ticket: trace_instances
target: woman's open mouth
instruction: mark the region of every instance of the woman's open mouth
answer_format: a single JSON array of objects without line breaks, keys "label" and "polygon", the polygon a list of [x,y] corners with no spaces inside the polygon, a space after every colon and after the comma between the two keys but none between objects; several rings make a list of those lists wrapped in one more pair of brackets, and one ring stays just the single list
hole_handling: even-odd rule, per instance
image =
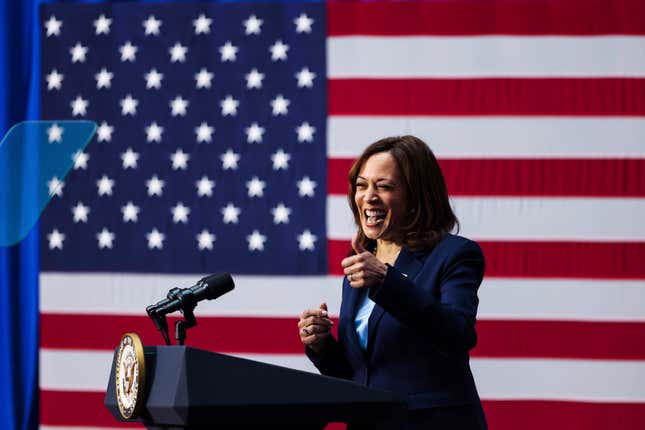
[{"label": "woman's open mouth", "polygon": [[368,227],[376,226],[384,221],[386,214],[386,210],[365,210],[363,211],[365,219],[365,222]]}]

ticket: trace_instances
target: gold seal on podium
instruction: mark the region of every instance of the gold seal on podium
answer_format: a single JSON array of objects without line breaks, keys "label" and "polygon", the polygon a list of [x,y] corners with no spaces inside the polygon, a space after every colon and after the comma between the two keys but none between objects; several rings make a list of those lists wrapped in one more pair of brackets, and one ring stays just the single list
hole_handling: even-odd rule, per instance
[{"label": "gold seal on podium", "polygon": [[138,335],[134,333],[127,333],[122,336],[119,347],[116,359],[116,396],[119,409],[122,416],[126,419],[130,419],[137,418],[143,402],[143,398],[145,387],[145,366],[143,345]]}]

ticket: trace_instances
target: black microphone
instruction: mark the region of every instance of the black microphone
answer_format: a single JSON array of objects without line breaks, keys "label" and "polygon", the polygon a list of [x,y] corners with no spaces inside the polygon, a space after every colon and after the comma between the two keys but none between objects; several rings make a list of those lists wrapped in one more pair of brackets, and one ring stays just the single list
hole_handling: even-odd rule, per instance
[{"label": "black microphone", "polygon": [[194,285],[188,288],[174,288],[169,291],[166,298],[146,308],[147,313],[154,323],[156,327],[161,333],[167,345],[171,345],[170,344],[166,315],[178,310],[184,315],[185,321],[176,321],[175,334],[179,345],[183,345],[186,333],[186,329],[197,325],[193,311],[199,301],[206,300],[213,300],[234,289],[234,283],[229,273],[218,273],[203,278]]},{"label": "black microphone", "polygon": [[175,311],[195,306],[199,302],[203,300],[213,300],[234,289],[234,282],[229,273],[217,273],[203,278],[194,285],[187,288],[174,288],[170,290],[166,298],[153,305],[148,306],[145,311],[152,317],[154,313],[158,316],[166,315]]}]

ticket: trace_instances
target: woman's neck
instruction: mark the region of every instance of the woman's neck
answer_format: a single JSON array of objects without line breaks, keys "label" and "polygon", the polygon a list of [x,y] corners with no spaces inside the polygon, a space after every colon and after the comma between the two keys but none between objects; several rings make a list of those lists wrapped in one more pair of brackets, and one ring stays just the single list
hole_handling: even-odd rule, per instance
[{"label": "woman's neck", "polygon": [[402,247],[397,243],[379,239],[377,239],[376,256],[382,263],[388,263],[393,266],[399,254]]}]

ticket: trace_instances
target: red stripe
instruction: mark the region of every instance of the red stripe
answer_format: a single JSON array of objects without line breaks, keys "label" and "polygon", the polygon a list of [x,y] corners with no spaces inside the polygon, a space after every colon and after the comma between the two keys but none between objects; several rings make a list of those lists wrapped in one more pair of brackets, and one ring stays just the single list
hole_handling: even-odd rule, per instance
[{"label": "red stripe", "polygon": [[499,1],[461,0],[448,2],[333,2],[328,5],[328,34],[332,36],[359,35],[441,35],[447,36],[504,34],[511,35],[568,35],[645,34],[645,3],[640,0],[588,0],[503,2]]},{"label": "red stripe", "polygon": [[[479,241],[486,258],[486,276],[500,277],[537,278],[579,278],[628,279],[645,279],[645,242],[624,243],[620,242],[503,242]],[[328,240],[329,273],[342,275],[341,262],[350,248],[350,241],[340,240]]]},{"label": "red stripe", "polygon": [[[454,196],[529,196],[614,197],[645,197],[645,159],[441,159],[440,163],[450,194]],[[346,195],[348,188],[347,175],[354,159],[328,159],[328,193],[334,195]]]},{"label": "red stripe", "polygon": [[[477,326],[479,343],[472,355],[479,357],[547,357],[560,358],[645,359],[645,323],[607,322],[522,321],[480,321]],[[304,352],[297,334],[297,318],[256,318],[200,317],[198,326],[190,330],[187,343],[193,346],[213,351],[233,353],[299,354]],[[140,335],[144,344],[153,345],[161,343],[161,338],[147,318],[142,316],[98,315],[75,315],[41,314],[41,347],[55,349],[113,350],[123,333],[133,331]],[[67,327],[75,327],[73,332]]]},{"label": "red stripe", "polygon": [[[632,430],[642,430],[642,425],[645,420],[645,403],[597,403],[550,401],[504,401],[484,400],[483,404],[489,428],[499,430],[545,430],[602,430],[609,429]],[[117,422],[103,406],[104,393],[42,390],[40,400],[41,409],[40,424],[45,425],[115,427],[143,428],[139,425]],[[327,428],[339,430],[345,427],[339,424]]]},{"label": "red stripe", "polygon": [[645,116],[645,79],[641,78],[478,78],[474,79],[329,79],[329,100],[328,109],[330,115],[452,115],[456,116],[475,115],[514,115],[627,116]]},{"label": "red stripe", "polygon": [[[303,353],[303,347],[300,342],[297,328],[298,316],[294,314],[293,318],[227,317],[198,317],[198,325],[188,332],[187,345],[219,352],[234,353],[273,353],[294,354]],[[44,348],[65,349],[113,350],[124,333],[133,331],[139,335],[145,345],[158,345],[163,343],[161,336],[147,316],[104,315],[86,314],[40,314],[41,335],[40,346]],[[173,327],[177,317],[168,318],[169,327]],[[72,332],[68,327],[75,327]]]},{"label": "red stripe", "polygon": [[[132,428],[145,428],[142,424],[117,421],[104,406],[104,393],[68,391],[62,391],[40,390],[40,425],[65,426],[119,427]],[[327,426],[325,430],[341,430],[345,428],[345,424],[333,423]]]},{"label": "red stripe", "polygon": [[587,322],[565,321],[529,321],[485,320],[477,322],[478,343],[471,355],[477,357],[519,358],[523,357],[540,358],[569,358],[627,360],[645,359],[645,328],[645,323],[631,322]]},{"label": "red stripe", "polygon": [[348,177],[349,171],[355,159],[353,158],[327,158],[327,191],[329,195],[347,195],[349,186]]},{"label": "red stripe", "polygon": [[602,403],[580,402],[550,401],[530,401],[508,400],[500,401],[484,400],[483,404],[487,419],[489,428],[497,430],[597,430],[615,429],[626,430],[642,430],[645,422],[645,403]]},{"label": "red stripe", "polygon": [[80,426],[144,428],[142,425],[135,423],[129,423],[116,420],[104,406],[105,393],[64,391],[40,390],[40,425]]}]

